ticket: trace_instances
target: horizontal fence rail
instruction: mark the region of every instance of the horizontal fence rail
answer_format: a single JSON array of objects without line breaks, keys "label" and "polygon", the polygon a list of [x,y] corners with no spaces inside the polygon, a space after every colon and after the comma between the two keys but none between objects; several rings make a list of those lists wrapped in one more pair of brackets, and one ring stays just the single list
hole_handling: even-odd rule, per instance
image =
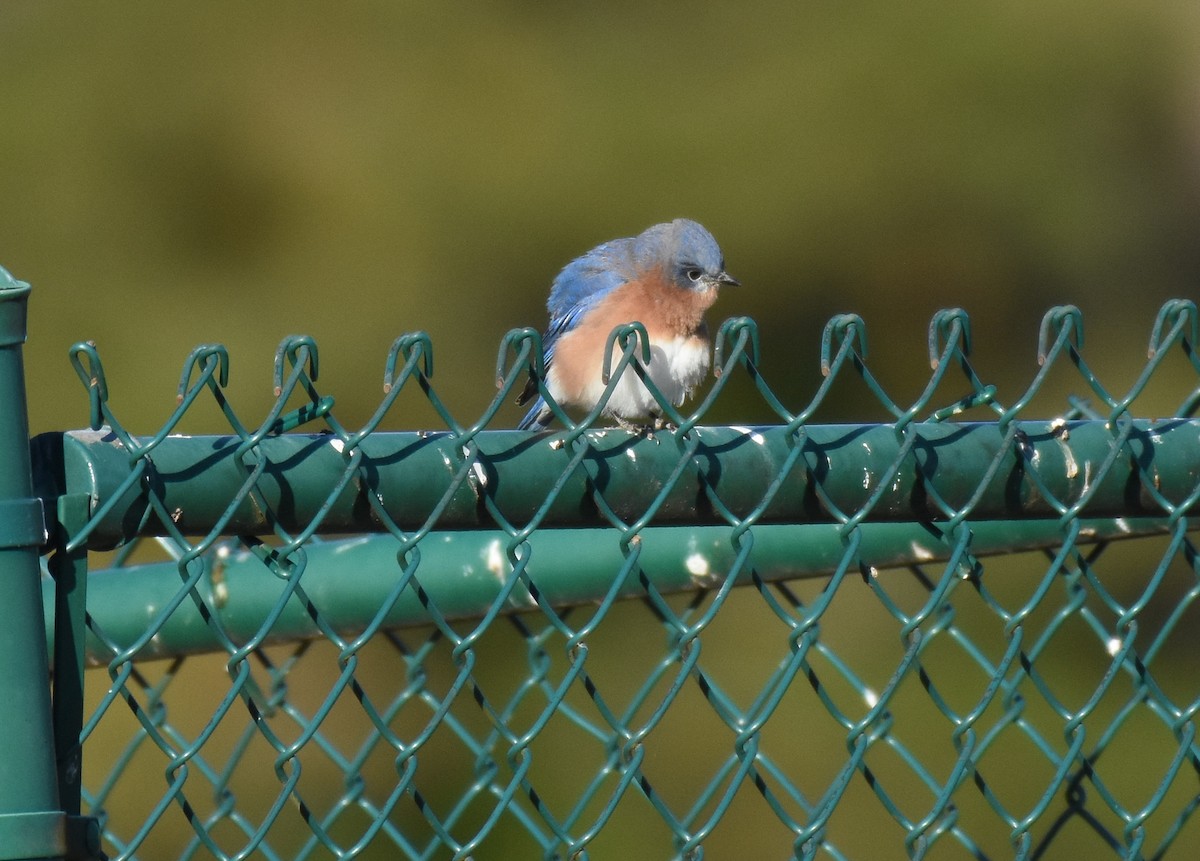
[{"label": "horizontal fence rail", "polygon": [[[227,641],[242,646],[259,638],[261,621],[282,606],[263,643],[318,639],[326,636],[310,611],[315,604],[338,635],[351,638],[378,624],[385,628],[430,624],[436,615],[448,620],[482,617],[501,600],[502,612],[528,612],[541,602],[563,608],[603,601],[613,588],[613,575],[626,560],[606,530],[562,529],[539,531],[528,538],[528,559],[537,559],[537,599],[524,587],[502,596],[514,568],[507,555],[508,533],[486,531],[442,533],[423,548],[421,586],[395,596],[397,553],[396,543],[366,537],[313,543],[306,548],[305,601],[286,595],[287,585],[257,553],[221,545],[190,563],[204,610],[192,602],[178,604],[166,618],[156,618],[180,593],[180,566],[170,561],[91,572],[88,584],[88,612],[97,628],[106,631],[107,645],[88,633],[87,662],[100,666],[112,659],[113,645],[139,642],[150,623],[157,633],[134,653],[138,660],[224,650]],[[621,585],[618,597],[642,597],[648,583],[661,594],[720,588],[738,565],[726,528],[661,527],[641,532],[638,579]],[[733,582],[739,585],[831,576],[846,564],[846,539],[833,525],[764,525],[754,528],[754,550]],[[934,532],[910,523],[866,523],[859,527],[857,556],[870,571],[947,560],[955,549]],[[1017,528],[1009,521],[973,521],[970,553],[977,558],[1059,547],[1063,532],[1057,523],[1026,523]],[[1079,547],[1169,533],[1170,529],[1163,518],[1080,520]],[[54,585],[48,578],[43,583],[47,630],[53,633]],[[381,606],[388,611],[377,621]]]},{"label": "horizontal fence rail", "polygon": [[[90,429],[43,434],[30,443],[32,493],[22,490],[12,533],[47,556],[38,617],[51,651],[59,842],[73,857],[326,859],[643,858],[1191,858],[1200,848],[1200,745],[1196,737],[1200,562],[1192,536],[1200,492],[1200,369],[1196,304],[1177,300],[1161,308],[1128,392],[1112,394],[1083,359],[1083,315],[1068,306],[1045,315],[1030,385],[1008,401],[971,366],[971,321],[960,309],[938,313],[929,327],[930,380],[912,403],[895,402],[871,372],[861,318],[836,316],[824,330],[818,390],[803,408],[789,407],[760,371],[759,331],[749,319],[727,320],[715,337],[716,379],[690,415],[659,399],[668,428],[650,434],[603,427],[602,404],[582,419],[556,413],[561,431],[513,432],[503,409],[531,376],[546,396],[538,333],[514,330],[501,342],[495,400],[469,423],[447,410],[433,382],[433,344],[421,333],[399,337],[385,359],[383,399],[362,428],[346,428],[318,382],[317,344],[288,337],[276,353],[274,406],[251,423],[228,400],[229,355],[218,345],[199,346],[185,361],[173,414],[155,434],[133,434],[115,413],[96,345],[75,344],[70,358],[85,388]],[[835,384],[851,377],[884,422],[832,425],[817,420]],[[624,373],[645,376],[646,330],[631,324],[613,332],[609,392]],[[768,423],[735,428],[702,423],[731,385],[748,389]],[[1054,417],[1030,417],[1052,371],[1069,373],[1085,394]],[[430,432],[383,431],[404,397],[418,397],[442,422]],[[1153,380],[1175,393],[1173,416],[1149,420],[1133,409]],[[222,425],[214,436],[179,432],[199,402],[215,405]]]},{"label": "horizontal fence rail", "polygon": [[1200,420],[1171,419],[1154,422],[1057,421],[968,424],[912,423],[900,433],[885,425],[736,428],[695,428],[686,442],[639,437],[626,430],[597,430],[569,447],[560,435],[491,430],[476,435],[468,455],[452,433],[374,433],[350,449],[338,436],[292,434],[268,437],[250,446],[237,437],[172,436],[158,441],[138,439],[131,450],[110,432],[73,432],[38,439],[39,474],[57,478],[52,496],[86,493],[96,511],[85,535],[90,548],[112,548],[140,534],[168,534],[154,507],[168,511],[173,528],[186,535],[203,535],[218,528],[230,534],[263,535],[277,529],[337,534],[384,530],[387,523],[408,531],[429,525],[434,511],[439,529],[471,529],[534,521],[545,527],[594,525],[636,521],[650,511],[656,523],[772,522],[803,523],[857,520],[1017,519],[1074,516],[1182,516],[1196,503],[1200,481]]}]

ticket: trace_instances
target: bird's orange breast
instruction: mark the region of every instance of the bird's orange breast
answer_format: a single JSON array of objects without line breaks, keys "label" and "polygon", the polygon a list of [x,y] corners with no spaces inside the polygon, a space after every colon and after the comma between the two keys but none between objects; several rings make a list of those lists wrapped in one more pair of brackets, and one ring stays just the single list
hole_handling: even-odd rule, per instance
[{"label": "bird's orange breast", "polygon": [[570,331],[562,335],[556,344],[552,370],[554,387],[566,403],[587,403],[586,392],[597,384],[601,375],[604,348],[608,336],[615,327],[635,321],[643,324],[652,343],[672,341],[678,338],[695,339],[699,346],[707,346],[707,331],[702,316],[717,298],[717,290],[696,291],[680,288],[660,277],[626,282],[616,289],[594,308]]}]

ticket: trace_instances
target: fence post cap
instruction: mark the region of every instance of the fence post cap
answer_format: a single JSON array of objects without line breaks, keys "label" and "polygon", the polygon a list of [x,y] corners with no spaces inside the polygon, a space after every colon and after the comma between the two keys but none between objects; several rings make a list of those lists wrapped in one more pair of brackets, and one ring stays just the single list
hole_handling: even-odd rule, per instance
[{"label": "fence post cap", "polygon": [[2,267],[0,267],[0,348],[23,344],[26,338],[26,323],[27,301],[31,289],[28,283],[15,279]]},{"label": "fence post cap", "polygon": [[[27,293],[30,288],[29,284],[14,278],[3,266],[0,266],[0,292],[11,292]],[[4,296],[0,301],[10,297]]]}]

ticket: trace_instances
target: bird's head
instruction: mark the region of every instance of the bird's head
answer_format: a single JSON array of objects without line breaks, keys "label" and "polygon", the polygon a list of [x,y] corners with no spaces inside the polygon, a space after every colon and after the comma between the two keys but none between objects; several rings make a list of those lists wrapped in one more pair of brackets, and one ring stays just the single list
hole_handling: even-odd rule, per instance
[{"label": "bird's head", "polygon": [[673,284],[684,289],[698,291],[714,290],[724,286],[738,286],[739,282],[725,271],[723,255],[714,237],[699,223],[686,219],[677,219],[671,222],[652,226],[636,238],[637,256],[644,264],[661,267]]}]

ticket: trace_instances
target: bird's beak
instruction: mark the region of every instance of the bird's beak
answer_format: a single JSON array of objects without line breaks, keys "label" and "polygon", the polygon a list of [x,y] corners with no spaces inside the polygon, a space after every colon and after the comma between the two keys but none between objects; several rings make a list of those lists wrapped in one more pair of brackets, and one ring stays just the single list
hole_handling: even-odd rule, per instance
[{"label": "bird's beak", "polygon": [[727,272],[723,271],[717,276],[717,283],[722,286],[741,286],[741,282],[731,276]]}]

